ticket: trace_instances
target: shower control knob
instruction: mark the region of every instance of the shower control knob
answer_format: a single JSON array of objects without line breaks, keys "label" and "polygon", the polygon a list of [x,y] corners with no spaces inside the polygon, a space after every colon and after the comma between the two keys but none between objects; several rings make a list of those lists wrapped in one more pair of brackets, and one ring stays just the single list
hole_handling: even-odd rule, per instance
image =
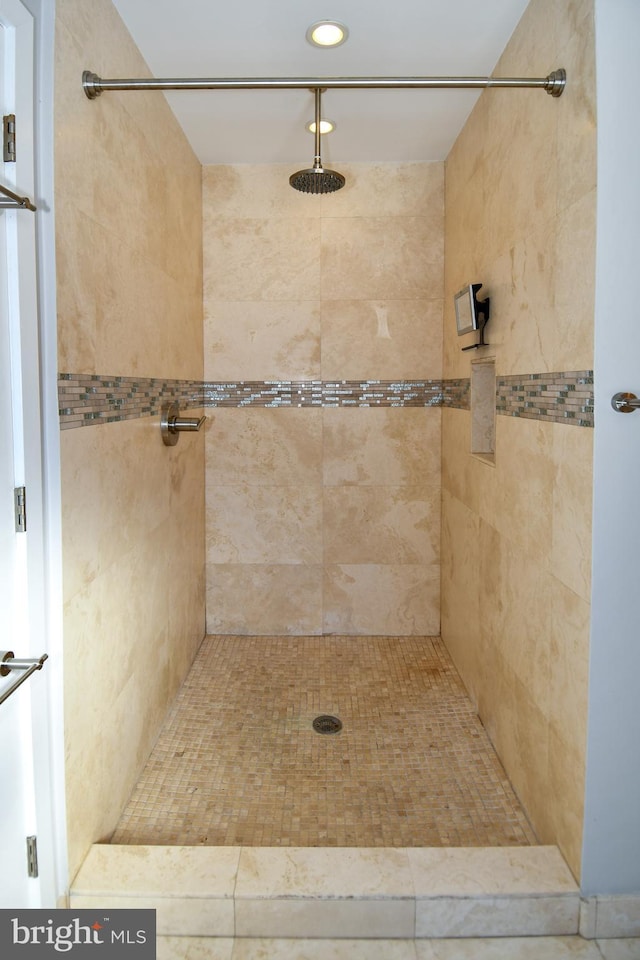
[{"label": "shower control knob", "polygon": [[187,418],[180,416],[178,403],[174,401],[163,405],[161,411],[161,433],[164,444],[168,446],[174,446],[178,441],[180,432],[195,432],[199,431],[206,419],[205,415],[198,418]]},{"label": "shower control knob", "polygon": [[637,398],[635,394],[628,392],[618,392],[612,396],[611,404],[614,410],[621,413],[630,413],[639,408],[640,408],[640,399]]}]

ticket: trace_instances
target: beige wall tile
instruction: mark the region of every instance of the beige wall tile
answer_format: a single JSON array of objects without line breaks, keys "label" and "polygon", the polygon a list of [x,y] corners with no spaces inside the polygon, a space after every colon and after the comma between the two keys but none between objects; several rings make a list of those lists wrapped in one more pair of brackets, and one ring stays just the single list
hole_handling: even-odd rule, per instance
[{"label": "beige wall tile", "polygon": [[484,491],[480,512],[484,519],[493,524],[504,537],[521,548],[529,556],[543,562],[548,562],[551,545],[552,510],[555,473],[553,455],[553,439],[556,431],[564,428],[555,424],[498,415],[496,419],[496,451],[495,470],[489,478],[490,491]]},{"label": "beige wall tile", "polygon": [[577,748],[568,743],[564,736],[564,730],[554,725],[550,727],[548,758],[549,768],[548,779],[550,795],[557,799],[551,808],[551,828],[554,835],[559,837],[559,848],[576,877],[580,877],[584,807],[585,774],[584,755],[584,745]]},{"label": "beige wall tile", "polygon": [[221,221],[258,218],[265,220],[286,218],[307,220],[318,216],[318,209],[313,200],[294,191],[289,184],[289,177],[294,171],[290,164],[246,164],[226,165],[206,165],[202,169],[202,178],[204,202],[203,209],[204,232],[206,237],[210,229],[217,232]]},{"label": "beige wall tile", "polygon": [[[559,844],[577,876],[581,838],[581,813],[574,788],[563,787],[559,746],[550,746],[561,724],[571,775],[581,784],[584,768],[586,619],[589,595],[592,433],[589,429],[497,416],[495,469],[489,468],[469,455],[470,412],[447,410],[443,412],[443,634],[539,837]],[[513,90],[507,98],[483,93],[446,161],[445,248],[446,252],[443,352],[444,377],[469,377],[470,361],[455,333],[452,297],[464,282],[482,282],[492,304],[485,355],[495,357],[497,375],[591,369],[593,365],[593,278],[595,219],[595,109],[593,3],[589,0],[558,4],[551,0],[531,0],[496,68],[496,75],[543,76],[559,66],[568,69],[567,91],[556,101]],[[480,538],[479,577],[466,576],[457,570],[477,530]]]},{"label": "beige wall tile", "polygon": [[[65,604],[65,702],[67,801],[70,854],[74,872],[91,842],[108,840],[140,770],[156,738],[168,701],[175,691],[175,679],[169,674],[169,588],[172,572],[167,554],[165,525],[161,524],[154,532],[112,563],[97,579],[75,595]],[[140,584],[140,570],[145,570],[143,589]],[[131,623],[136,625],[135,637],[131,635]]]},{"label": "beige wall tile", "polygon": [[389,563],[394,564],[430,564],[439,561],[439,521],[440,507],[439,488],[434,496],[422,487],[391,487],[361,485],[357,486],[326,487],[324,491],[324,563],[335,564]]},{"label": "beige wall tile", "polygon": [[[494,127],[494,135],[486,155],[483,183],[484,191],[483,239],[485,243],[484,257],[492,259],[508,250],[514,238],[525,235],[555,215],[556,179],[555,151],[556,115],[546,98],[526,96],[528,91],[512,91],[509,108],[500,112],[501,122],[498,129]],[[486,122],[490,123],[497,106],[495,97]]]},{"label": "beige wall tile", "polygon": [[[262,409],[216,409],[207,432],[209,624],[231,633],[295,632],[294,622],[313,633],[344,623],[343,632],[419,631],[437,621],[433,611],[439,537],[440,411],[408,408]],[[290,190],[288,165],[208,167],[203,172],[206,377],[214,380],[287,379],[436,379],[441,377],[443,220],[443,164],[346,164],[347,187],[338,194],[323,197],[321,205]],[[323,563],[378,567],[377,579],[392,584],[388,607],[372,616],[365,579],[359,574],[356,600],[344,594],[345,610],[338,610],[335,578],[309,582],[310,571],[293,571],[299,565],[321,569]],[[414,612],[417,568],[429,566],[427,593]],[[306,614],[290,596],[297,577],[310,600]],[[244,616],[233,609],[233,600],[251,593],[251,612]],[[276,591],[262,623],[259,614],[266,583]],[[401,573],[405,565],[411,598],[407,615]],[[229,597],[223,597],[222,584],[231,584]]]},{"label": "beige wall tile", "polygon": [[439,379],[441,375],[442,329],[442,302],[438,300],[400,300],[396,301],[374,300],[325,300],[322,305],[322,379]]},{"label": "beige wall tile", "polygon": [[594,188],[559,213],[557,221],[556,251],[557,279],[555,294],[557,325],[555,345],[555,369],[575,369],[591,369],[593,365],[593,332],[595,289],[595,231],[596,197]]},{"label": "beige wall tile", "polygon": [[[557,224],[554,219],[539,223],[526,235],[515,240],[511,246],[488,266],[481,268],[486,291],[491,296],[491,318],[485,335],[491,346],[490,352],[499,358],[501,374],[551,371],[566,368],[556,366],[554,353],[557,337],[555,318],[555,293],[557,278],[555,251]],[[566,369],[577,369],[573,364]]]},{"label": "beige wall tile", "polygon": [[548,717],[551,623],[549,602],[541,602],[541,598],[549,597],[552,579],[542,566],[534,564],[521,549],[485,523],[481,529],[481,550],[482,590],[480,598],[480,622],[486,645],[493,645],[499,652],[500,668],[517,677],[541,714]]},{"label": "beige wall tile", "polygon": [[393,408],[377,409],[327,408],[322,411],[323,437],[323,474],[325,486],[360,484],[371,485],[423,485],[430,490],[437,489],[440,479],[440,434],[441,412],[439,408]]},{"label": "beige wall tile", "polygon": [[[184,677],[204,633],[204,444],[201,436],[170,450],[161,443],[158,416],[65,431],[61,437],[62,465],[67,814],[69,827],[69,863],[72,876],[91,842],[108,839],[155,737],[165,710]],[[63,372],[179,379],[203,379],[201,184],[200,168],[164,98],[148,93],[129,98],[112,95],[89,105],[80,85],[81,72],[88,66],[104,75],[147,75],[149,71],[109,0],[61,0],[56,4],[55,165],[59,369]]]},{"label": "beige wall tile", "polygon": [[219,409],[211,412],[207,432],[207,486],[209,498],[215,494],[216,486],[243,481],[256,485],[268,485],[315,484],[322,479],[322,410],[292,409],[241,408],[237,409]]},{"label": "beige wall tile", "polygon": [[319,218],[257,219],[238,219],[209,220],[205,229],[204,263],[205,276],[204,287],[205,304],[212,300],[316,300],[320,294],[320,261],[319,257],[320,223]]},{"label": "beige wall tile", "polygon": [[[161,442],[158,422],[145,418],[94,427],[63,431],[61,436],[63,537],[64,585],[66,600],[85,586],[125,552],[150,535],[160,522],[168,516],[171,479],[168,451]],[[140,483],[140,462],[145,463],[154,479],[152,484]]]},{"label": "beige wall tile", "polygon": [[241,163],[203,166],[203,190],[206,198],[203,213],[205,235],[210,228],[217,230],[221,223],[257,219],[264,221],[294,220],[305,221],[319,218],[326,209],[326,202],[332,199],[328,194],[320,200],[315,196],[300,193],[292,189],[289,183],[289,176],[297,170],[295,164],[248,164]]},{"label": "beige wall tile", "polygon": [[[506,668],[494,676],[491,697],[497,707],[490,722],[483,721],[494,743],[516,793],[533,826],[539,842],[545,844],[553,843],[554,828],[552,799],[548,790],[548,761],[549,751],[548,724],[545,716],[520,680]],[[482,696],[479,704],[481,717],[488,704]]]},{"label": "beige wall tile", "polygon": [[594,189],[596,184],[596,158],[593,146],[596,128],[594,20],[593,0],[581,0],[574,4],[568,4],[567,17],[558,19],[558,45],[562,52],[562,63],[570,79],[564,92],[558,103],[558,152],[557,156],[558,210],[563,210]]},{"label": "beige wall tile", "polygon": [[205,380],[320,380],[320,306],[317,300],[298,301],[250,302],[208,301],[205,319]]},{"label": "beige wall tile", "polygon": [[480,630],[480,597],[483,586],[483,573],[480,562],[480,518],[446,490],[443,491],[441,559],[443,588],[441,602],[442,635],[446,636],[448,649],[460,674],[466,679],[467,690],[473,702],[477,703],[476,691],[481,679],[482,652]]},{"label": "beige wall tile", "polygon": [[[170,449],[173,454],[170,463],[171,486],[169,499],[168,538],[170,559],[169,572],[170,578],[167,588],[170,599],[168,625],[171,642],[167,652],[170,677],[185,677],[205,633],[205,501],[203,480],[204,476],[204,434],[183,436],[181,443]],[[173,695],[173,686],[169,696]]]},{"label": "beige wall tile", "polygon": [[331,218],[352,217],[370,217],[373,209],[378,217],[402,217],[419,215],[429,220],[433,237],[441,235],[444,213],[443,181],[444,163],[415,163],[411,164],[370,162],[372,163],[340,163],[337,168],[346,176],[346,188],[324,198],[322,216]]},{"label": "beige wall tile", "polygon": [[589,659],[590,605],[554,577],[551,583],[548,597],[551,619],[548,715],[551,724],[561,733],[563,741],[572,748],[576,756],[582,755],[585,749],[588,695]]},{"label": "beige wall tile", "polygon": [[478,507],[475,488],[471,481],[470,472],[472,465],[470,456],[471,442],[471,419],[468,411],[456,409],[444,408],[442,412],[442,446],[443,450],[442,467],[442,487],[455,498],[470,507]]},{"label": "beige wall tile", "polygon": [[410,217],[335,219],[323,218],[321,225],[322,249],[321,269],[322,273],[321,284],[322,298],[327,300],[370,299],[437,299],[441,296],[442,286],[443,252],[441,235],[434,235],[432,225],[428,218]]},{"label": "beige wall tile", "polygon": [[322,633],[322,565],[286,564],[240,564],[210,564],[208,572],[207,597],[207,633],[246,635],[313,635]]},{"label": "beige wall tile", "polygon": [[552,534],[552,551],[551,558],[553,575],[584,600],[590,601],[591,567],[592,486],[591,472],[588,468],[593,456],[593,432],[585,429],[556,429],[554,433],[553,452],[555,471],[553,491]]},{"label": "beige wall tile", "polygon": [[373,206],[380,217],[414,216],[417,210],[432,220],[436,232],[442,230],[443,210],[443,163],[343,163],[337,165],[346,178],[346,186],[336,193],[323,196],[319,204],[317,198],[302,195],[292,190],[289,184],[289,176],[294,170],[290,164],[253,165],[249,164],[206,166],[203,170],[203,189],[207,199],[204,211],[204,224],[220,218],[269,218],[292,217],[307,219],[309,215],[334,218],[370,216]]},{"label": "beige wall tile", "polygon": [[324,609],[323,632],[350,635],[414,636],[437,635],[440,627],[439,610],[440,577],[438,565],[378,564],[369,563],[358,565],[326,565],[324,571]]},{"label": "beige wall tile", "polygon": [[[89,58],[96,64],[106,56],[110,69],[149,72],[110,3],[100,0],[89,18],[75,0],[65,0],[58,10],[56,56],[56,208],[58,255],[59,362],[61,370],[147,376],[200,377],[202,368],[201,245],[201,201],[200,168],[165,101],[150,94],[128,99],[124,108],[117,97],[100,99],[89,109],[78,79]],[[181,180],[180,202],[172,194],[172,178]]]},{"label": "beige wall tile", "polygon": [[322,486],[274,486],[239,484],[234,486],[218,486],[210,493],[207,514],[207,560],[209,564],[224,563],[257,564],[318,564],[322,555]]}]

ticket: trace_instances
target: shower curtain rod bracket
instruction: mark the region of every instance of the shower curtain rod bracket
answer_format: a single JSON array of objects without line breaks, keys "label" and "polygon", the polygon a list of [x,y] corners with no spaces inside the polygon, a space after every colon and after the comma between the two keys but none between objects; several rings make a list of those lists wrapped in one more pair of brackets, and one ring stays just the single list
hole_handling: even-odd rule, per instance
[{"label": "shower curtain rod bracket", "polygon": [[504,87],[539,87],[555,98],[561,96],[566,85],[566,71],[561,68],[553,71],[546,78],[460,77],[352,77],[288,78],[147,78],[103,79],[93,72],[85,69],[82,76],[82,85],[87,99],[94,100],[106,90],[122,91],[133,90],[277,89],[325,89],[404,88],[408,89],[427,88],[441,88],[476,89]]}]

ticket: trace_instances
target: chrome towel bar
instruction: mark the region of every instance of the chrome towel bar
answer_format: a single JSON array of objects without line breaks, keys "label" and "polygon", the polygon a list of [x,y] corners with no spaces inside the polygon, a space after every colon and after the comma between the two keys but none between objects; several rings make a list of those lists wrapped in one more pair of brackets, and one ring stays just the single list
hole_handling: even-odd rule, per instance
[{"label": "chrome towel bar", "polygon": [[5,199],[0,198],[0,209],[4,208],[9,209],[27,209],[32,211],[36,211],[36,206],[32,203],[28,197],[21,197],[16,194],[4,186],[0,185],[0,192]]},{"label": "chrome towel bar", "polygon": [[22,659],[14,657],[13,651],[0,651],[0,676],[6,676],[12,671],[18,671],[22,674],[16,678],[12,684],[0,693],[0,704],[4,702],[11,694],[37,670],[41,670],[48,657],[46,653],[36,659]]}]

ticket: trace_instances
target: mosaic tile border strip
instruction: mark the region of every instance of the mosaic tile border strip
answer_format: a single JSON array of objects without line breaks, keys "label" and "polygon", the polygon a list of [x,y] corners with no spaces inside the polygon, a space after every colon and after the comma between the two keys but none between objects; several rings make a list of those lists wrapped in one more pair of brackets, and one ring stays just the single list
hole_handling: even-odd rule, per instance
[{"label": "mosaic tile border strip", "polygon": [[[182,407],[239,408],[249,406],[267,408],[334,407],[443,407],[470,410],[470,380],[466,378],[444,380],[409,380],[247,381],[199,381],[88,375],[63,373],[59,377],[59,409],[61,430],[160,414],[162,402],[177,400]],[[496,378],[496,410],[498,414],[593,427],[593,371],[511,375]]]},{"label": "mosaic tile border strip", "polygon": [[303,407],[312,406],[329,407],[352,406],[362,407],[417,406],[442,406],[442,380],[401,381],[365,380],[332,380],[328,381],[268,381],[204,382],[205,405],[209,407],[240,407],[247,406],[270,407]]},{"label": "mosaic tile border strip", "polygon": [[[577,371],[510,375],[496,377],[496,412],[501,415],[561,423],[585,427],[594,427],[593,371]],[[470,410],[470,378],[443,380],[443,406],[457,409]]]},{"label": "mosaic tile border strip", "polygon": [[593,371],[551,373],[505,376],[496,376],[496,412],[502,415],[546,421],[561,422],[584,427],[593,427],[594,421]]},{"label": "mosaic tile border strip", "polygon": [[451,379],[443,381],[443,406],[459,409],[470,410],[470,378],[461,378],[459,379]]},{"label": "mosaic tile border strip", "polygon": [[73,374],[61,373],[58,380],[58,390],[60,429],[66,429],[151,416],[160,414],[162,402],[177,400],[182,407],[199,407],[203,405],[203,383],[198,381],[148,378]]}]

